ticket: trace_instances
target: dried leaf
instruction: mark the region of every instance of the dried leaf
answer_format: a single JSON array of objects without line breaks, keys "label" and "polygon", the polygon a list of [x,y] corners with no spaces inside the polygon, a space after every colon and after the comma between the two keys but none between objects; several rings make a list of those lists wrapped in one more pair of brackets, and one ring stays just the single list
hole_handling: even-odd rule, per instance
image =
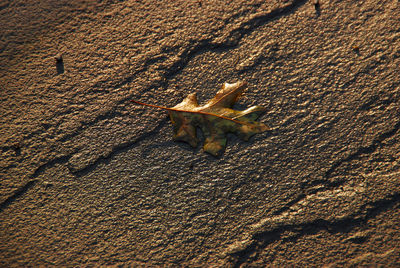
[{"label": "dried leaf", "polygon": [[240,81],[233,84],[225,83],[217,93],[216,96],[203,106],[199,106],[195,93],[190,94],[179,104],[171,108],[155,105],[148,104],[132,100],[132,102],[142,105],[167,110],[174,127],[174,139],[188,143],[193,147],[198,146],[198,140],[196,130],[198,126],[201,129],[205,137],[203,150],[215,156],[220,155],[225,149],[227,140],[226,133],[234,133],[242,139],[246,141],[255,134],[270,130],[267,126],[259,122],[255,121],[266,109],[260,106],[254,106],[242,111],[238,111],[231,108],[244,91],[247,85],[246,81]]}]

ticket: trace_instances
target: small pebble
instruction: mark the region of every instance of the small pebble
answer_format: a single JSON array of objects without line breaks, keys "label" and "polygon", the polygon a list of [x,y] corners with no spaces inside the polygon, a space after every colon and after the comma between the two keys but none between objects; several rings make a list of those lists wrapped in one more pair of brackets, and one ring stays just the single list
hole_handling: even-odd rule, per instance
[{"label": "small pebble", "polygon": [[360,50],[359,46],[355,45],[353,47],[352,45],[352,50],[358,54],[360,51]]},{"label": "small pebble", "polygon": [[61,63],[63,61],[62,54],[58,54],[54,57],[56,61],[56,63]]},{"label": "small pebble", "polygon": [[21,144],[18,142],[16,142],[12,144],[11,147],[14,151],[16,155],[20,155],[21,151]]},{"label": "small pebble", "polygon": [[314,4],[315,9],[318,10],[320,9],[320,5],[319,0],[314,0],[313,4]]},{"label": "small pebble", "polygon": [[43,187],[44,185],[47,189],[47,187],[51,187],[54,185],[52,183],[47,181],[43,181]]}]

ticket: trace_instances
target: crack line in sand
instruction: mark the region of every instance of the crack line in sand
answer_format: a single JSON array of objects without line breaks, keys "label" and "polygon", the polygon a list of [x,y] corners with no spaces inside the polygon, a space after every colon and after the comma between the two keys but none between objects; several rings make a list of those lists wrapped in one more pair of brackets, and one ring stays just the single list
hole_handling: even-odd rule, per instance
[{"label": "crack line in sand", "polygon": [[[170,70],[165,73],[164,78],[167,80],[177,74],[180,70],[184,69],[195,55],[200,54],[207,51],[211,51],[219,49],[230,49],[236,47],[245,35],[249,34],[259,27],[269,22],[282,16],[288,15],[296,11],[299,7],[307,2],[307,0],[294,0],[292,3],[284,7],[275,9],[269,12],[258,15],[246,21],[241,23],[239,27],[235,28],[228,33],[219,37],[215,37],[214,39],[225,37],[220,42],[207,39],[202,40],[196,45],[194,47],[190,46],[187,50],[182,52],[179,60],[173,66]],[[229,24],[224,26],[230,26]]]},{"label": "crack line in sand", "polygon": [[364,154],[370,154],[376,151],[377,148],[381,145],[384,140],[393,136],[400,128],[400,121],[396,123],[392,129],[377,136],[372,142],[369,146],[364,146],[358,149],[357,151],[342,159],[333,164],[331,168],[325,173],[325,178],[329,178],[334,171],[342,164],[346,162],[349,162],[356,159],[360,156]]},{"label": "crack line in sand", "polygon": [[[301,185],[301,189],[305,192],[297,195],[294,199],[290,201],[280,209],[273,213],[273,215],[279,215],[288,210],[294,205],[299,202],[305,199],[308,195],[317,193],[322,191],[331,190],[338,187],[342,185],[346,182],[344,179],[335,181],[330,181],[328,180],[333,172],[342,164],[356,159],[360,156],[364,154],[370,154],[376,151],[377,148],[381,145],[384,140],[393,136],[400,128],[400,121],[394,125],[392,129],[377,136],[369,146],[364,146],[360,148],[355,152],[333,164],[325,174],[325,179],[314,180],[310,182],[304,183]],[[323,185],[324,187],[316,189],[307,189],[318,185]]]},{"label": "crack line in sand", "polygon": [[24,194],[30,189],[34,187],[38,181],[39,180],[30,180],[24,185],[18,189],[10,196],[4,201],[0,204],[0,213],[7,207],[12,203],[18,198]]},{"label": "crack line in sand", "polygon": [[39,175],[43,173],[45,169],[52,167],[56,164],[64,164],[70,159],[73,154],[72,152],[72,154],[58,157],[43,164],[39,166],[31,176],[29,181],[19,188],[5,200],[1,203],[0,204],[0,213],[11,204],[24,194],[29,190],[35,186],[39,181],[40,180],[36,179]]},{"label": "crack line in sand", "polygon": [[70,172],[75,175],[80,177],[87,174],[96,168],[99,164],[104,162],[110,159],[117,154],[124,151],[128,150],[134,146],[135,145],[141,142],[147,138],[155,135],[159,133],[161,128],[165,126],[167,120],[163,120],[159,122],[159,124],[152,130],[144,133],[135,139],[135,140],[122,143],[115,146],[107,155],[98,157],[94,162],[87,165],[80,169],[74,170],[70,168]]},{"label": "crack line in sand", "polygon": [[[240,248],[236,252],[235,248],[228,253],[228,262],[232,263],[234,267],[238,267],[242,264],[253,259],[257,259],[258,251],[259,251],[265,248],[270,244],[281,239],[293,241],[298,239],[303,236],[314,234],[322,230],[326,230],[331,233],[342,232],[347,232],[363,223],[365,223],[369,220],[374,218],[381,213],[393,207],[400,202],[400,193],[395,193],[383,199],[363,204],[360,208],[361,213],[356,213],[345,218],[337,219],[330,221],[323,219],[317,219],[310,222],[306,222],[297,224],[286,224],[275,226],[270,230],[254,233],[251,238],[252,242],[244,248]],[[290,232],[295,233],[288,237],[282,238],[283,232]],[[355,217],[358,215],[365,215],[362,217]]]}]

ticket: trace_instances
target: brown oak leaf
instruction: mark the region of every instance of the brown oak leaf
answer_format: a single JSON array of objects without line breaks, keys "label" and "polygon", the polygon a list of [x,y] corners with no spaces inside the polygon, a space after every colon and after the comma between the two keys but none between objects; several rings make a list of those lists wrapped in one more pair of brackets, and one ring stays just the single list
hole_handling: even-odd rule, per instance
[{"label": "brown oak leaf", "polygon": [[204,134],[205,140],[203,150],[215,156],[222,154],[226,146],[227,139],[226,133],[234,133],[242,139],[246,141],[255,134],[269,130],[271,129],[262,123],[255,121],[266,109],[260,106],[254,106],[242,111],[231,109],[234,104],[244,91],[247,85],[246,81],[241,81],[232,84],[225,83],[215,96],[203,106],[199,106],[195,93],[189,94],[182,102],[171,108],[156,105],[148,104],[133,100],[134,103],[151,107],[167,110],[174,127],[174,134],[173,139],[186,142],[193,147],[198,146],[198,140],[196,131],[199,127]]}]

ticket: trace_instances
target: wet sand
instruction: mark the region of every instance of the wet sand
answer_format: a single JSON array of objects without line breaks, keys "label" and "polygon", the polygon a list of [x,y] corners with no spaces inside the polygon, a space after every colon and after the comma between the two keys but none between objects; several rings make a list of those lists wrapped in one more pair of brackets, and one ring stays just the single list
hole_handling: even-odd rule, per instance
[{"label": "wet sand", "polygon": [[[17,1],[0,3],[0,94],[1,104],[0,143],[0,266],[164,265],[169,266],[323,266],[378,265],[393,266],[400,264],[400,161],[400,2],[396,1],[294,1],[137,1],[56,1]],[[195,91],[202,104],[213,97],[222,84],[246,80],[249,88],[234,108],[241,109],[255,105],[266,106],[267,112],[259,119],[274,130],[256,135],[246,142],[230,134],[225,154],[217,158],[203,152],[200,144],[195,150],[187,144],[173,141],[171,123],[165,112],[135,105],[130,100],[172,107]]]}]

